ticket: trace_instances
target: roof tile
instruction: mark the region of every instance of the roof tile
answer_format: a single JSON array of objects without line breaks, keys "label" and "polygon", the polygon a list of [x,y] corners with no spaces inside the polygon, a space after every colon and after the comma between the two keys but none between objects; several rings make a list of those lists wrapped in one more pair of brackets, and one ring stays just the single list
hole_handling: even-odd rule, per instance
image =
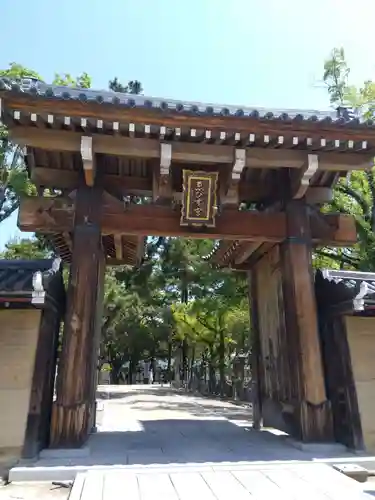
[{"label": "roof tile", "polygon": [[326,111],[282,109],[269,109],[258,107],[227,106],[197,102],[180,101],[162,98],[147,97],[142,95],[119,93],[107,90],[98,90],[66,87],[62,86],[50,85],[32,78],[25,78],[17,82],[3,77],[0,81],[0,90],[12,92],[21,92],[46,98],[70,100],[78,100],[89,103],[94,102],[118,106],[135,107],[144,107],[157,110],[190,114],[232,116],[256,119],[261,119],[285,121],[305,121],[320,122],[325,124],[334,123],[340,126],[357,126],[374,127],[373,120],[361,121],[352,109],[340,107],[336,110]]}]

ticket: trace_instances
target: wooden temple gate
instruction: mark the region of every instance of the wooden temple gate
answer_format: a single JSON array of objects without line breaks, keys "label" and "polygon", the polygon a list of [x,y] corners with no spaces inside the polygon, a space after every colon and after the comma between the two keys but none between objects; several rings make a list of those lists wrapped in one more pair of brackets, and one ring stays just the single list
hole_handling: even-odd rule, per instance
[{"label": "wooden temple gate", "polygon": [[50,86],[38,81],[24,80],[16,83],[3,79],[0,83],[1,120],[8,127],[12,141],[25,146],[28,174],[38,189],[38,196],[22,199],[19,217],[19,228],[49,234],[63,260],[71,264],[64,335],[57,380],[57,398],[53,405],[51,428],[51,447],[77,447],[86,440],[94,421],[96,368],[105,265],[136,264],[143,255],[145,235],[217,239],[218,243],[211,257],[213,264],[231,267],[248,273],[251,292],[254,341],[254,380],[258,382],[254,404],[255,420],[263,419],[305,441],[328,440],[332,437],[331,412],[325,389],[311,267],[311,250],[314,245],[348,246],[356,241],[355,223],[349,216],[321,214],[319,206],[330,199],[333,184],[354,169],[366,169],[371,165],[375,144],[375,130],[370,124],[351,119],[344,112],[320,113],[224,107],[181,102],[108,92]]}]

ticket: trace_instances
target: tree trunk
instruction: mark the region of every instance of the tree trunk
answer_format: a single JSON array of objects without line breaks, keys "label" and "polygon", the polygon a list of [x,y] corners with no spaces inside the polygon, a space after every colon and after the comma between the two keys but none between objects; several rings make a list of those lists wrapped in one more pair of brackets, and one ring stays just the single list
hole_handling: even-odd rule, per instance
[{"label": "tree trunk", "polygon": [[189,388],[191,388],[193,384],[194,372],[195,353],[195,345],[192,349],[190,364],[190,368],[189,383]]},{"label": "tree trunk", "polygon": [[221,329],[220,331],[220,335],[219,352],[219,363],[220,385],[220,395],[222,398],[224,394],[225,376],[225,340],[224,333]]},{"label": "tree trunk", "polygon": [[170,382],[171,380],[171,373],[172,355],[172,343],[170,340],[168,343],[168,355],[167,374],[167,382]]},{"label": "tree trunk", "polygon": [[121,378],[121,370],[122,364],[118,362],[111,362],[110,365],[111,365],[110,378],[111,384],[115,385],[119,385]]},{"label": "tree trunk", "polygon": [[215,367],[213,363],[214,354],[213,351],[213,346],[211,345],[210,344],[209,348],[208,369],[209,367],[209,391],[211,394],[215,392],[216,388],[216,382]]},{"label": "tree trunk", "polygon": [[1,185],[0,186],[0,211],[2,208],[3,204],[5,200],[5,186]]},{"label": "tree trunk", "polygon": [[129,364],[128,379],[128,383],[130,386],[133,382],[133,372],[134,366],[132,358],[130,356]]},{"label": "tree trunk", "polygon": [[188,345],[187,340],[188,339],[184,338],[182,344],[182,382],[186,383],[187,382],[188,374]]}]

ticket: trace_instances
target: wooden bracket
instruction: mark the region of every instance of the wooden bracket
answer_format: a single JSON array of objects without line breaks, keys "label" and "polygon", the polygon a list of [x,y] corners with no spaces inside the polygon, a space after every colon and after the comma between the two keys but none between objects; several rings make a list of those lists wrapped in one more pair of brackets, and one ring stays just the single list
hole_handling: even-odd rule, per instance
[{"label": "wooden bracket", "polygon": [[95,156],[93,150],[92,137],[86,136],[81,136],[81,154],[83,166],[86,185],[91,187],[94,185],[96,170],[95,160]]},{"label": "wooden bracket", "polygon": [[299,199],[304,197],[310,184],[311,179],[317,171],[319,167],[318,155],[308,154],[308,158],[307,163],[304,168],[300,172],[297,180],[294,187],[293,185],[292,193],[293,199]]},{"label": "wooden bracket", "polygon": [[235,159],[232,172],[232,180],[239,181],[241,176],[241,174],[245,166],[246,162],[246,150],[244,149],[235,149]]},{"label": "wooden bracket", "polygon": [[228,183],[228,187],[224,196],[223,197],[222,202],[227,205],[239,205],[239,184],[242,172],[245,167],[246,163],[246,150],[237,148],[235,150],[235,156],[231,176]]},{"label": "wooden bracket", "polygon": [[170,169],[172,158],[172,145],[167,143],[160,143],[160,166],[159,171],[154,170],[153,175],[153,197],[154,201],[161,199],[169,199],[173,197]]},{"label": "wooden bracket", "polygon": [[120,260],[121,262],[123,259],[123,254],[122,235],[120,234],[115,234],[114,237],[114,242],[116,254],[116,259]]}]

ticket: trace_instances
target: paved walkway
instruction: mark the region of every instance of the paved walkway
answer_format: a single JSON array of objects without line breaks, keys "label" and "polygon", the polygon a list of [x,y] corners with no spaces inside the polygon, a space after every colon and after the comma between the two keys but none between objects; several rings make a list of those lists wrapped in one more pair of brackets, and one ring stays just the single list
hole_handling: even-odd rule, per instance
[{"label": "paved walkway", "polygon": [[[67,454],[59,458],[51,456],[41,458],[32,465],[41,467],[62,465],[81,466],[108,466],[112,465],[131,466],[160,466],[165,464],[186,465],[224,466],[228,464],[246,462],[326,460],[330,458],[337,458],[337,449],[330,453],[326,450],[302,451],[292,446],[284,435],[272,430],[254,431],[251,426],[251,408],[239,406],[228,402],[189,395],[166,387],[154,386],[100,386],[98,392],[98,415],[97,422],[98,432],[90,437],[88,447],[74,456]],[[339,454],[352,461],[354,456],[341,450]]]},{"label": "paved walkway", "polygon": [[[95,488],[103,489],[105,484],[120,483],[135,481],[150,493],[157,488],[167,484],[171,495],[164,498],[185,498],[183,493],[173,497],[169,483],[178,484],[183,491],[195,482],[207,491],[205,484],[220,491],[224,486],[214,486],[212,480],[225,484],[229,480],[241,492],[245,482],[249,485],[249,477],[253,478],[251,484],[273,489],[278,498],[305,498],[309,488],[303,476],[311,474],[309,462],[329,461],[330,456],[327,450],[301,451],[290,444],[284,435],[278,434],[271,430],[255,431],[251,428],[251,409],[222,401],[189,395],[166,387],[154,386],[135,386],[105,387],[98,388],[98,432],[90,437],[88,446],[77,453],[69,453],[61,457],[45,456],[26,468],[22,473],[43,472],[45,479],[72,480],[78,473],[89,494],[94,485],[101,481]],[[280,488],[275,490],[275,481],[283,481],[294,476],[295,488],[301,489],[297,496],[282,497]],[[315,466],[322,468],[317,474],[335,474],[334,483],[346,478],[319,463]],[[341,461],[331,453],[332,462],[348,461],[357,462],[358,457],[345,452],[340,454]],[[66,491],[49,491],[49,495],[57,495],[61,498],[65,497]],[[218,493],[208,498],[222,498]],[[354,483],[358,492],[358,483],[348,480],[350,484]],[[323,494],[322,498],[336,498]],[[107,472],[96,473],[97,468]],[[199,496],[198,490],[192,494]],[[58,477],[53,475],[59,470]],[[123,496],[130,500],[132,496]],[[339,498],[356,498],[352,496]]]}]

